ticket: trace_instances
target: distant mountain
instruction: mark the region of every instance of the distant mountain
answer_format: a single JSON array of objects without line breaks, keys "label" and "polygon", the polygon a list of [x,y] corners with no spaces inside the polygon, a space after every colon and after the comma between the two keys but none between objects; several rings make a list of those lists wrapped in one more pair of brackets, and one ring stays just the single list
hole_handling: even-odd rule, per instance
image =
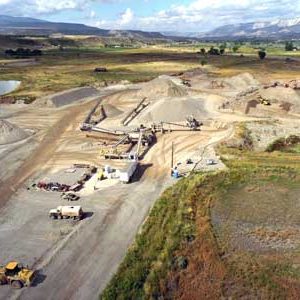
[{"label": "distant mountain", "polygon": [[119,38],[134,39],[142,41],[157,39],[170,39],[159,32],[147,32],[135,30],[107,30],[94,27],[88,26],[81,24],[71,23],[51,22],[37,19],[22,17],[15,17],[0,15],[0,34],[11,35],[50,35],[56,33],[67,35],[93,35],[97,36]]},{"label": "distant mountain", "polygon": [[235,24],[222,26],[215,29],[209,32],[202,34],[195,35],[199,38],[218,39],[233,39],[231,40],[240,39],[300,39],[300,17],[295,19],[285,19],[266,22],[258,22]]},{"label": "distant mountain", "polygon": [[175,37],[182,38],[190,38],[194,39],[198,37],[200,35],[199,32],[185,32],[169,31],[164,31],[160,33],[164,34],[162,35]]},{"label": "distant mountain", "polygon": [[201,39],[202,40],[214,40],[265,39],[275,40],[280,39],[286,40],[295,39],[300,39],[300,18],[260,22],[244,23],[229,25],[224,25],[206,33],[186,32],[150,32],[135,30],[108,30],[74,23],[52,22],[32,18],[22,17],[15,17],[0,15],[0,35],[50,35],[55,33],[59,33],[65,35],[90,35],[108,38],[114,38],[117,40],[123,39],[127,42],[138,41],[144,43],[154,43],[160,41],[188,41]]},{"label": "distant mountain", "polygon": [[106,36],[110,31],[101,29],[80,24],[61,23],[44,21],[44,20],[22,17],[16,17],[6,16],[0,15],[0,34],[5,34],[20,35],[24,34],[33,35],[45,35],[54,33],[58,33],[74,35],[101,35]]}]

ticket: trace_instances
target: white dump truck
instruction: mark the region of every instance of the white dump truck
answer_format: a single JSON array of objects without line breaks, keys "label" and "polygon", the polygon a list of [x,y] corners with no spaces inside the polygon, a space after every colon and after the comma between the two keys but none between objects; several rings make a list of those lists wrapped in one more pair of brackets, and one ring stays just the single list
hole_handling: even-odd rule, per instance
[{"label": "white dump truck", "polygon": [[49,211],[49,217],[53,219],[60,219],[67,218],[71,218],[75,220],[80,220],[83,218],[83,214],[84,214],[82,209],[81,206],[58,206],[58,207]]},{"label": "white dump truck", "polygon": [[120,181],[124,183],[129,183],[138,166],[138,162],[136,161],[131,161],[133,162],[129,162],[127,166],[123,169],[118,170],[119,176]]}]

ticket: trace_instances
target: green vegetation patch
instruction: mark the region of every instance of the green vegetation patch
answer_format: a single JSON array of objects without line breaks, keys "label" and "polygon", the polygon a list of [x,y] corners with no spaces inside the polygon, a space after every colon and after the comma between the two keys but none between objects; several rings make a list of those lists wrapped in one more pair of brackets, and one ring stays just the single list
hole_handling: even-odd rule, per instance
[{"label": "green vegetation patch", "polygon": [[300,136],[294,135],[292,135],[286,138],[280,138],[275,141],[267,147],[266,151],[268,152],[279,151],[289,152],[296,153],[300,153]]}]

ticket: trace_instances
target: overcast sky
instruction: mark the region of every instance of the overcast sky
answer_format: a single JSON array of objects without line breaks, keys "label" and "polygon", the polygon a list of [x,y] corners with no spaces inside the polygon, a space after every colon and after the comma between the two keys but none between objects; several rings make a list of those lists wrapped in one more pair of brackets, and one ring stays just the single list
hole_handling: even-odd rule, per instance
[{"label": "overcast sky", "polygon": [[300,17],[300,0],[183,0],[75,0],[0,0],[0,14],[16,16],[25,16],[39,18],[52,21],[58,21],[80,23],[110,29],[137,29],[151,31],[204,32],[221,25],[245,22],[273,20],[279,18],[293,18]]}]

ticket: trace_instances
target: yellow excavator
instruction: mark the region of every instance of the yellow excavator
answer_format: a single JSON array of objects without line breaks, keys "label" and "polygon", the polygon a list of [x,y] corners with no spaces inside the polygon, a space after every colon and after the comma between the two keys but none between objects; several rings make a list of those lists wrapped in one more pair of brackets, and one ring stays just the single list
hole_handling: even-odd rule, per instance
[{"label": "yellow excavator", "polygon": [[265,99],[260,96],[259,95],[258,99],[261,104],[266,105],[271,105],[271,104],[270,100]]},{"label": "yellow excavator", "polygon": [[33,281],[35,273],[34,271],[27,268],[23,267],[23,265],[15,261],[11,261],[5,266],[0,266],[0,285],[2,285],[9,284],[12,288],[16,289],[20,289],[25,286],[27,286],[26,287],[31,285]]}]

